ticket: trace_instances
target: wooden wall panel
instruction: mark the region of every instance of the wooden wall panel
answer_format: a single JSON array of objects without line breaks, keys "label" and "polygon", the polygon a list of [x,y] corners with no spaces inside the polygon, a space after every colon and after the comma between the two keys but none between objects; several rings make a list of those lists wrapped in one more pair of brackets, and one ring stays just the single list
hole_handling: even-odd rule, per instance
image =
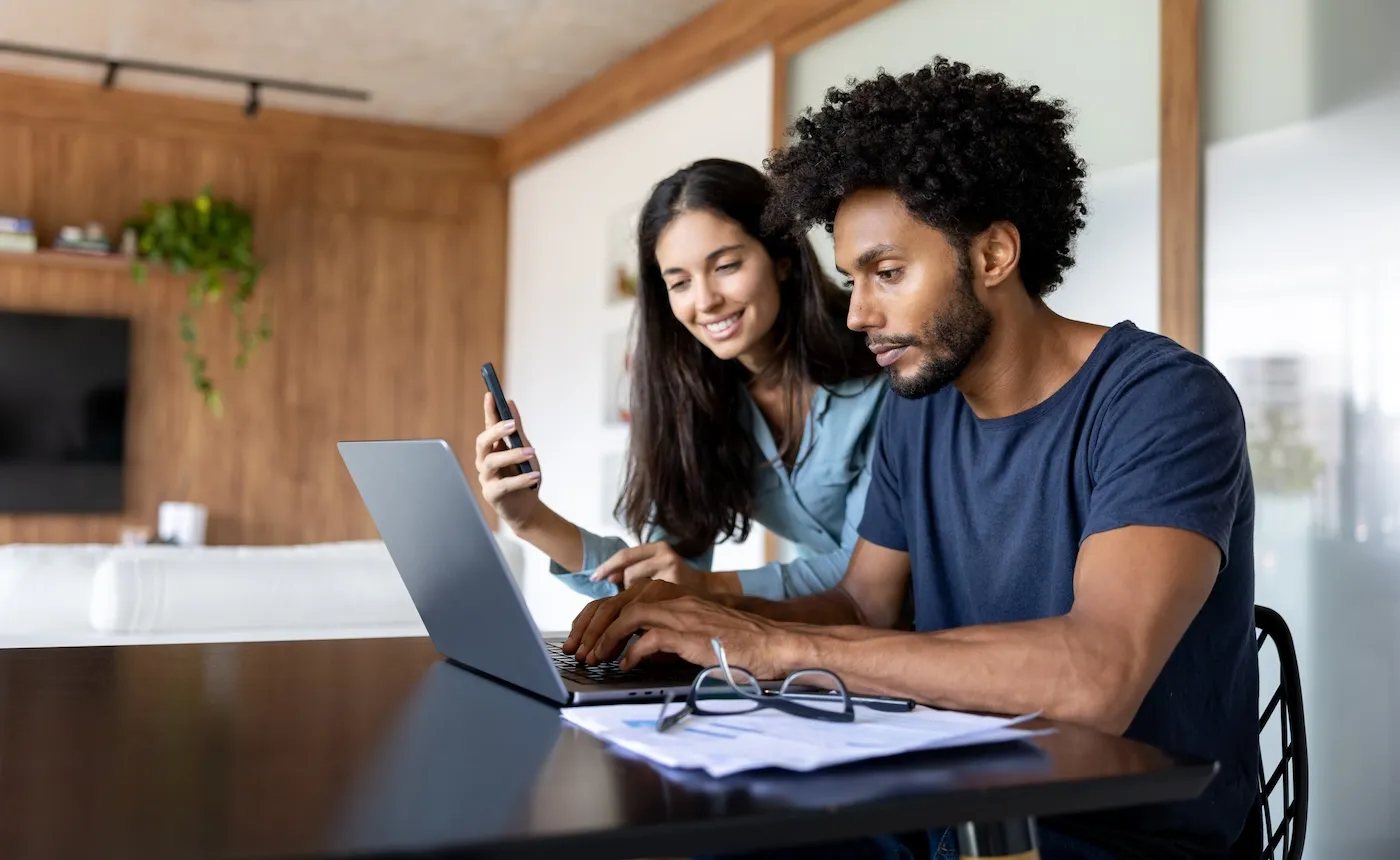
[{"label": "wooden wall panel", "polygon": [[92,86],[0,72],[0,117],[10,114],[41,122],[48,128],[68,128],[86,133],[99,128],[132,136],[197,141],[218,148],[236,147],[268,155],[293,153],[358,160],[382,165],[390,157],[414,163],[419,170],[445,170],[480,179],[495,178],[498,145],[494,139],[429,129],[264,108],[254,120],[247,119],[238,105],[123,90],[102,91]]},{"label": "wooden wall panel", "polygon": [[223,419],[212,417],[192,390],[176,332],[187,280],[159,272],[139,288],[124,269],[0,254],[0,308],[121,314],[133,319],[132,389],[129,403],[126,508],[119,516],[0,515],[0,542],[115,542],[123,524],[153,526],[159,501],[186,498],[210,506],[209,541],[227,544],[280,544],[373,537],[376,532],[334,448],[338,439],[444,436],[465,459],[480,422],[478,365],[503,359],[506,194],[494,172],[495,150],[478,138],[352,123],[358,141],[338,122],[284,116],[260,130],[264,117],[249,121],[226,107],[131,93],[119,94],[137,117],[162,117],[148,126],[114,115],[108,94],[91,87],[0,75],[0,193],[0,211],[32,216],[46,245],[59,225],[99,220],[112,232],[147,199],[191,195],[205,182],[253,209],[259,253],[268,261],[257,306],[270,312],[273,335],[242,372],[233,370],[232,322],[224,306],[205,310],[200,337],[227,408]]},{"label": "wooden wall panel", "polygon": [[1197,353],[1203,349],[1202,148],[1200,125],[1200,0],[1160,0],[1161,28],[1161,63],[1160,284],[1160,331]]}]

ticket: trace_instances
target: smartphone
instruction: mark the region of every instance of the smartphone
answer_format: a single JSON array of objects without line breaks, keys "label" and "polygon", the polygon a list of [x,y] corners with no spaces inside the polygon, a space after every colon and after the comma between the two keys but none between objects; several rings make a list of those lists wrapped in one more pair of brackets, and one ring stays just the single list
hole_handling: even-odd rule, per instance
[{"label": "smartphone", "polygon": [[[498,415],[502,421],[510,420],[514,417],[510,409],[492,362],[487,362],[481,366],[481,374],[494,401]],[[518,430],[509,435],[506,440],[509,448],[519,448],[523,446],[521,437]],[[529,461],[519,464],[516,474],[522,474],[534,471]]]}]

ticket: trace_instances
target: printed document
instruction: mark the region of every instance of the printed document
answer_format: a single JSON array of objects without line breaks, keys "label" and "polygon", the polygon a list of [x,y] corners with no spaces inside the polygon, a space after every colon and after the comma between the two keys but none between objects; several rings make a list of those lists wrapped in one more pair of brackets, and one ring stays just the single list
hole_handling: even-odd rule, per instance
[{"label": "printed document", "polygon": [[857,706],[855,723],[830,722],[788,715],[772,708],[736,715],[712,716],[690,715],[664,733],[655,730],[660,704],[623,704],[604,706],[583,706],[562,709],[564,719],[597,737],[666,767],[703,770],[715,778],[765,767],[807,772],[833,765],[915,751],[1025,740],[1048,732],[1017,728],[1037,715],[1033,714],[1010,718],[984,716],[920,707],[908,712],[881,712]]}]

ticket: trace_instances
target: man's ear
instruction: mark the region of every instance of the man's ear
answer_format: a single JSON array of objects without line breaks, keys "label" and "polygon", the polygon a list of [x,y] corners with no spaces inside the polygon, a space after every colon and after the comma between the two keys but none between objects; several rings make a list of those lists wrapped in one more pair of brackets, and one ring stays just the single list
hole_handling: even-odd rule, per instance
[{"label": "man's ear", "polygon": [[1020,243],[1019,231],[1014,224],[1007,221],[996,221],[973,239],[969,255],[974,277],[986,287],[994,287],[1003,282],[1016,271],[1019,263]]}]

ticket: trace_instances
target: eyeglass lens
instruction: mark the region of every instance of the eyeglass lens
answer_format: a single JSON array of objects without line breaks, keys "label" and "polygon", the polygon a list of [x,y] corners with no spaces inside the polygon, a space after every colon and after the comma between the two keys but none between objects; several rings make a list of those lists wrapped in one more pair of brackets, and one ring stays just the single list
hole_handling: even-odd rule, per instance
[{"label": "eyeglass lens", "polygon": [[752,675],[741,669],[730,669],[730,675],[735,683],[732,687],[720,667],[705,672],[693,686],[696,713],[707,714],[744,713],[760,708],[760,703],[741,695],[762,696],[762,687]]},{"label": "eyeglass lens", "polygon": [[812,670],[793,674],[785,682],[779,693],[816,710],[838,713],[845,711],[848,707],[847,699],[841,694],[839,681],[830,671]]}]

